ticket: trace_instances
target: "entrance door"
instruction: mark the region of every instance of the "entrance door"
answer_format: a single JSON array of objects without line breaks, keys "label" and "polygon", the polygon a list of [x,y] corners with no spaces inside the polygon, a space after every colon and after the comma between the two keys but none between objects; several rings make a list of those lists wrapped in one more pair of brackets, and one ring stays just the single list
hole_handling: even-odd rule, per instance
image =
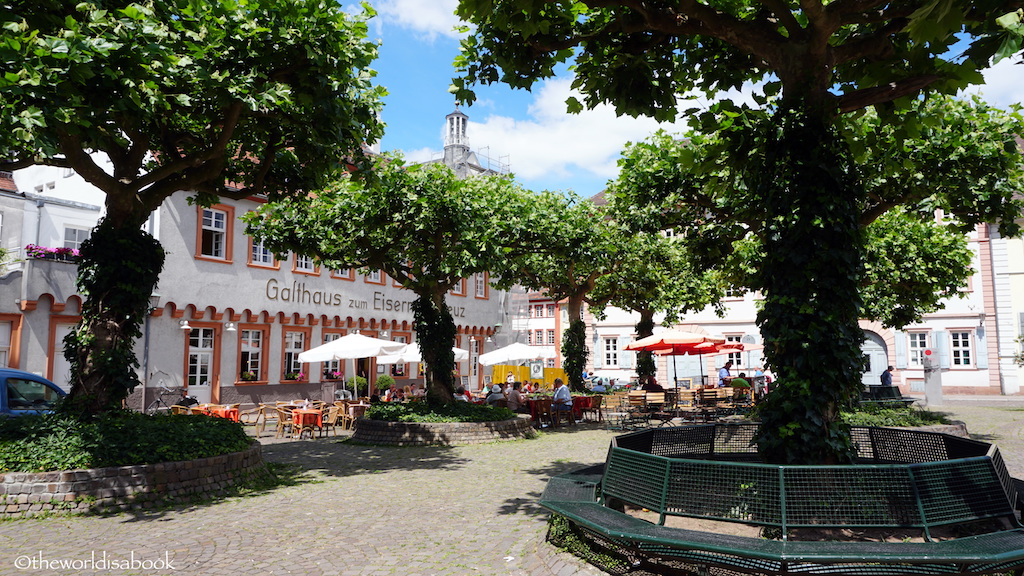
[{"label": "entrance door", "polygon": [[866,386],[876,386],[880,384],[880,376],[885,370],[888,364],[888,360],[886,348],[883,340],[877,333],[865,331],[865,341],[862,345],[862,351],[864,359],[864,371],[862,379],[862,383]]},{"label": "entrance door", "polygon": [[186,381],[188,388],[188,394],[196,398],[199,403],[210,403],[212,399],[212,391],[211,382],[213,378],[214,328],[194,328],[190,331],[189,342],[188,372]]},{"label": "entrance door", "polygon": [[71,367],[63,352],[64,344],[64,338],[75,328],[76,324],[65,324],[56,324],[54,330],[54,342],[53,344],[54,356],[52,364],[52,373],[49,378],[66,392],[70,392]]}]

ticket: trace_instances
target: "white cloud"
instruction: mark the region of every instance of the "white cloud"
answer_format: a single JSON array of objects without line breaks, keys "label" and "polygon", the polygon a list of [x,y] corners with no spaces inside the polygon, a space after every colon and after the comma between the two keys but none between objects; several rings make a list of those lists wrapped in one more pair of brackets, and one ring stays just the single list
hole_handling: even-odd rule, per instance
[{"label": "white cloud", "polygon": [[454,15],[458,0],[375,0],[371,2],[384,22],[391,23],[411,31],[431,41],[440,36],[455,38],[460,37],[452,29],[461,22]]},{"label": "white cloud", "polygon": [[[670,131],[682,132],[685,128],[681,120],[677,125],[660,124],[649,118],[616,117],[613,107],[602,106],[576,114],[567,114],[565,101],[570,95],[570,79],[557,79],[544,82],[529,107],[525,118],[519,119],[495,114],[482,118],[473,118],[473,108],[466,111],[471,118],[468,134],[473,148],[479,151],[481,146],[488,146],[483,152],[492,158],[510,162],[511,171],[521,180],[536,181],[567,178],[579,172],[604,180],[612,178],[619,172],[615,162],[627,142],[643,140],[660,127]],[[576,190],[582,194],[589,195],[599,190]]]},{"label": "white cloud", "polygon": [[1024,102],[1024,65],[1015,63],[1021,60],[1016,58],[1006,59],[984,72],[985,84],[968,88],[967,93],[980,94],[983,99],[990,104],[1003,108],[1007,107],[1011,104],[1019,104]]}]

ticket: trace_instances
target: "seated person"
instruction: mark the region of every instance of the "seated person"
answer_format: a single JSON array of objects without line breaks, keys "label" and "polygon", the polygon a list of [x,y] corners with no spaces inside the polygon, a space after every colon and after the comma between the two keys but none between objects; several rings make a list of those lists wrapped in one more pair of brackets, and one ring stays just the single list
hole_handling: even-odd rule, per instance
[{"label": "seated person", "polygon": [[650,376],[644,383],[641,389],[645,391],[658,392],[665,392],[665,389],[661,385],[657,383],[655,376]]},{"label": "seated person", "polygon": [[491,393],[486,397],[485,401],[487,405],[493,406],[499,400],[506,400],[505,396],[500,385],[494,384],[491,389]]},{"label": "seated person", "polygon": [[468,394],[463,386],[459,386],[453,394],[454,399],[458,401],[464,401],[468,402],[470,399],[470,395]]},{"label": "seated person", "polygon": [[604,393],[608,391],[602,380],[598,380],[594,385],[591,390],[596,393]]},{"label": "seated person", "polygon": [[570,391],[561,378],[556,378],[554,381],[554,385],[555,389],[552,401],[552,407],[557,410],[568,411],[572,409],[572,400]]},{"label": "seated person", "polygon": [[746,374],[741,372],[738,377],[731,378],[730,384],[733,390],[733,398],[738,399],[746,397],[751,387],[750,383],[746,378]]},{"label": "seated person", "polygon": [[521,392],[521,383],[515,382],[512,387],[512,388],[507,397],[508,402],[507,407],[515,412],[524,412],[526,407],[525,402],[525,398]]}]

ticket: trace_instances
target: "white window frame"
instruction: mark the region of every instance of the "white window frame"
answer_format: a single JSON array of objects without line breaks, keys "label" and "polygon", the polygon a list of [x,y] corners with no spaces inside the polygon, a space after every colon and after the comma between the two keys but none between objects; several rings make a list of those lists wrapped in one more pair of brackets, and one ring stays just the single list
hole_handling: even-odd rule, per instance
[{"label": "white window frame", "polygon": [[603,337],[603,354],[604,362],[603,366],[609,368],[617,368],[619,365],[619,358],[618,339],[617,335],[612,337]]},{"label": "white window frame", "polygon": [[288,373],[303,373],[302,364],[298,359],[299,354],[305,350],[305,343],[306,333],[299,331],[286,331],[284,334],[284,356],[282,376]]},{"label": "white window frame", "polygon": [[251,241],[251,264],[258,266],[264,266],[271,267],[275,265],[274,255],[272,251],[265,247],[263,241],[252,238]]},{"label": "white window frame", "polygon": [[478,298],[485,298],[487,295],[487,283],[486,276],[483,272],[475,275],[475,296]]},{"label": "white window frame", "polygon": [[[228,212],[211,208],[203,208],[202,213],[202,229],[200,254],[205,257],[227,260]],[[207,243],[207,235],[209,235],[209,247]]]},{"label": "white window frame", "polygon": [[917,332],[907,332],[907,357],[908,367],[917,368],[923,368],[924,351],[929,348],[929,344],[930,336],[928,332],[921,331]]},{"label": "white window frame", "polygon": [[314,258],[308,255],[294,254],[294,272],[313,273],[316,271],[316,266]]},{"label": "white window frame", "polygon": [[259,381],[263,373],[262,371],[263,363],[265,334],[263,330],[251,329],[241,329],[239,332],[240,350],[239,367],[239,379],[241,379],[241,373],[248,372],[253,372]]},{"label": "white window frame", "polygon": [[[743,354],[742,352],[730,352],[727,357],[727,361],[733,362],[733,366],[738,369],[744,367],[742,362]],[[741,344],[743,335],[726,335],[725,338],[727,343],[734,343]]]},{"label": "white window frame", "polygon": [[189,334],[189,345],[188,372],[186,380],[188,386],[208,386],[213,378],[213,361],[215,350],[215,330],[211,328],[192,328]]},{"label": "white window frame", "polygon": [[973,368],[975,366],[973,344],[973,332],[969,330],[952,330],[949,332],[950,344],[950,354],[949,358],[951,367],[955,369]]},{"label": "white window frame", "polygon": [[[64,232],[63,247],[76,250],[80,249],[82,242],[89,238],[90,230],[85,228],[70,226],[64,226]],[[73,232],[75,237],[70,239],[68,238],[69,232]]]}]

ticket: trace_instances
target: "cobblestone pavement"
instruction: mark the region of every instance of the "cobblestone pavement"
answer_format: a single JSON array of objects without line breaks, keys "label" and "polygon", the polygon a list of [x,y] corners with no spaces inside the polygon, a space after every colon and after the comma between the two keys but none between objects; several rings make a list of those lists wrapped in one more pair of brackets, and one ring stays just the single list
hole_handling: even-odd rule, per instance
[{"label": "cobblestone pavement", "polygon": [[[535,504],[549,476],[603,461],[612,432],[590,425],[574,429],[554,431],[532,440],[463,447],[395,448],[352,445],[334,438],[294,441],[262,440],[267,461],[295,465],[296,482],[264,493],[172,509],[101,517],[58,517],[0,522],[0,576],[28,574],[60,575],[99,574],[122,576],[276,574],[360,576],[435,576],[491,575],[540,576],[601,575],[598,570],[545,543],[546,513]],[[951,400],[939,409],[966,423],[971,435],[998,444],[1013,475],[1024,478],[1024,398]]]}]

